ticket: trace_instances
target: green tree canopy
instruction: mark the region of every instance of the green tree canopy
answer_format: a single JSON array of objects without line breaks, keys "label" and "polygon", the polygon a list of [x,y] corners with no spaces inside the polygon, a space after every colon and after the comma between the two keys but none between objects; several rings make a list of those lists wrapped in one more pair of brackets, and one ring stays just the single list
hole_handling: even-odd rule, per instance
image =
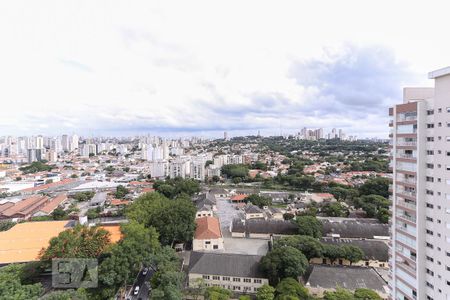
[{"label": "green tree canopy", "polygon": [[380,177],[374,177],[376,178],[371,178],[367,180],[364,184],[360,186],[359,191],[360,195],[379,195],[385,198],[389,196],[388,186],[389,188],[390,181],[388,178]]},{"label": "green tree canopy", "polygon": [[311,236],[317,238],[318,238],[322,237],[322,233],[323,227],[322,222],[315,217],[313,216],[298,216],[295,221],[298,226],[298,231],[300,235],[304,235]]},{"label": "green tree canopy", "polygon": [[39,254],[42,261],[48,261],[54,258],[96,258],[103,252],[110,242],[110,235],[108,231],[98,227],[89,227],[81,225],[77,225],[73,228],[62,231],[58,236],[51,239],[48,247]]},{"label": "green tree canopy", "polygon": [[263,284],[257,291],[256,298],[258,300],[273,300],[275,296],[275,288],[267,284]]},{"label": "green tree canopy", "polygon": [[126,214],[130,220],[134,220],[148,227],[154,227],[160,233],[160,240],[163,245],[170,245],[176,242],[183,242],[191,240],[195,229],[195,218],[196,208],[190,199],[183,197],[178,198],[175,200],[171,200],[158,193],[147,193],[138,198],[128,208]]},{"label": "green tree canopy", "polygon": [[277,284],[281,279],[289,277],[296,278],[302,275],[306,272],[308,265],[308,261],[304,254],[295,248],[288,246],[280,247],[274,249],[261,259],[260,267],[264,273],[268,276],[269,280],[272,284]]},{"label": "green tree canopy", "polygon": [[249,202],[258,207],[262,208],[265,206],[269,206],[273,203],[272,202],[271,198],[263,196],[261,196],[257,194],[251,194],[244,200],[247,202]]},{"label": "green tree canopy", "polygon": [[23,274],[24,264],[13,264],[0,268],[0,299],[15,299],[19,300],[38,299],[41,294],[43,293],[43,289],[41,283],[31,284],[23,284],[22,280]]},{"label": "green tree canopy", "polygon": [[205,295],[205,299],[208,300],[227,300],[231,298],[232,292],[229,290],[219,287],[208,287],[206,290]]},{"label": "green tree canopy", "polygon": [[382,300],[382,298],[374,291],[369,289],[361,288],[355,290],[354,296],[356,300]]},{"label": "green tree canopy", "polygon": [[283,237],[275,240],[274,245],[275,248],[286,246],[290,246],[295,248],[301,251],[305,255],[307,259],[322,257],[324,251],[324,247],[321,242],[317,239],[310,236],[299,235],[293,236]]},{"label": "green tree canopy", "polygon": [[296,279],[292,278],[286,278],[282,280],[281,280],[276,287],[277,300],[278,299],[287,299],[285,298],[289,296],[291,297],[295,297],[301,300],[306,299],[304,300],[309,299],[309,294],[307,289],[299,283]]}]

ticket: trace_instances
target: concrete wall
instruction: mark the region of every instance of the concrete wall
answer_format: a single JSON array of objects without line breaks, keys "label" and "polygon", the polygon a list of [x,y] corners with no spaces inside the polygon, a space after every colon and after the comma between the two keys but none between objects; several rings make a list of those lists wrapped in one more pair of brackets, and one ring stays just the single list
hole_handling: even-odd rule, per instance
[{"label": "concrete wall", "polygon": [[[218,238],[220,239],[210,239],[206,240],[194,239],[193,242],[193,251],[207,251],[222,250],[224,249],[224,245],[223,238]],[[217,249],[214,249],[214,246],[217,246]]]}]

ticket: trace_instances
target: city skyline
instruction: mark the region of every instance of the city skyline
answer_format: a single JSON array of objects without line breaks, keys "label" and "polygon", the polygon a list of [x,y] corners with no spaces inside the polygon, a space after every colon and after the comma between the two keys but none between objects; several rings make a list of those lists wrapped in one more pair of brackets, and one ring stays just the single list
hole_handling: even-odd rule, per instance
[{"label": "city skyline", "polygon": [[[141,3],[137,6],[124,6],[113,2],[103,5],[92,3],[63,4],[51,1],[45,8],[36,3],[9,2],[1,4],[1,34],[3,38],[0,77],[3,83],[1,91],[0,135],[55,135],[74,132],[87,136],[120,136],[150,133],[171,136],[198,136],[220,137],[225,130],[232,136],[251,134],[274,135],[280,133],[294,133],[304,125],[313,128],[343,128],[348,134],[363,137],[388,138],[386,110],[401,98],[401,89],[405,83],[413,85],[431,85],[423,75],[441,66],[449,50],[448,44],[434,47],[442,37],[432,29],[446,18],[438,18],[445,10],[426,13],[427,8],[408,3],[409,15],[423,22],[398,22],[396,17],[403,12],[403,3],[389,3],[389,12],[381,4],[362,4],[351,0],[347,5],[327,3],[328,9],[324,12],[322,3],[287,2],[284,7],[249,1],[245,4],[200,2],[196,5],[173,2],[163,4]],[[416,33],[427,35],[428,43],[416,44]],[[320,26],[321,18],[326,18],[327,22]],[[382,13],[384,22],[377,21]],[[359,30],[352,30],[357,22]],[[327,24],[333,24],[332,31]]]}]

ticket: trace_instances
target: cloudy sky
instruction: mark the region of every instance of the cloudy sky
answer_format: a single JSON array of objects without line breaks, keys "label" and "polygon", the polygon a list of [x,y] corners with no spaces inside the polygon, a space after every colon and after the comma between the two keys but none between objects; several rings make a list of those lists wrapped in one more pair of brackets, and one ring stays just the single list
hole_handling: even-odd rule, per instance
[{"label": "cloudy sky", "polygon": [[0,135],[16,135],[78,133],[84,135],[126,135],[145,133],[178,136],[217,136],[228,130],[230,136],[260,132],[265,135],[295,132],[304,127],[342,128],[351,135],[387,137],[387,107],[401,100],[402,86],[433,85],[427,78],[427,72],[450,65],[450,42],[448,38],[448,11],[443,2],[427,1],[337,1],[212,1],[79,1],[28,1],[6,0],[0,2]]}]

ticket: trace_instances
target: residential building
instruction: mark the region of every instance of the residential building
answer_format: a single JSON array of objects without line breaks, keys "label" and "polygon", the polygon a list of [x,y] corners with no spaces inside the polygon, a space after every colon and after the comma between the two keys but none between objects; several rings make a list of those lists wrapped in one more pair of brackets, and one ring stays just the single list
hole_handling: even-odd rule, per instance
[{"label": "residential building", "polygon": [[224,246],[224,243],[219,221],[219,219],[215,217],[211,217],[207,216],[207,217],[196,218],[196,228],[193,241],[193,251],[202,251],[223,250]]},{"label": "residential building", "polygon": [[262,256],[224,253],[192,252],[190,258],[188,276],[189,287],[197,287],[199,283],[202,279],[207,286],[216,286],[228,289],[237,293],[256,293],[258,289],[264,284],[268,284],[268,280],[264,274],[260,271],[259,264]]},{"label": "residential building", "polygon": [[430,73],[429,78],[434,80],[435,88],[405,88],[403,94],[403,103],[388,109],[392,119],[389,125],[392,127],[391,138],[392,156],[391,165],[393,170],[392,201],[392,215],[391,275],[390,286],[392,299],[422,299],[433,300],[450,299],[450,155],[450,66]]}]

